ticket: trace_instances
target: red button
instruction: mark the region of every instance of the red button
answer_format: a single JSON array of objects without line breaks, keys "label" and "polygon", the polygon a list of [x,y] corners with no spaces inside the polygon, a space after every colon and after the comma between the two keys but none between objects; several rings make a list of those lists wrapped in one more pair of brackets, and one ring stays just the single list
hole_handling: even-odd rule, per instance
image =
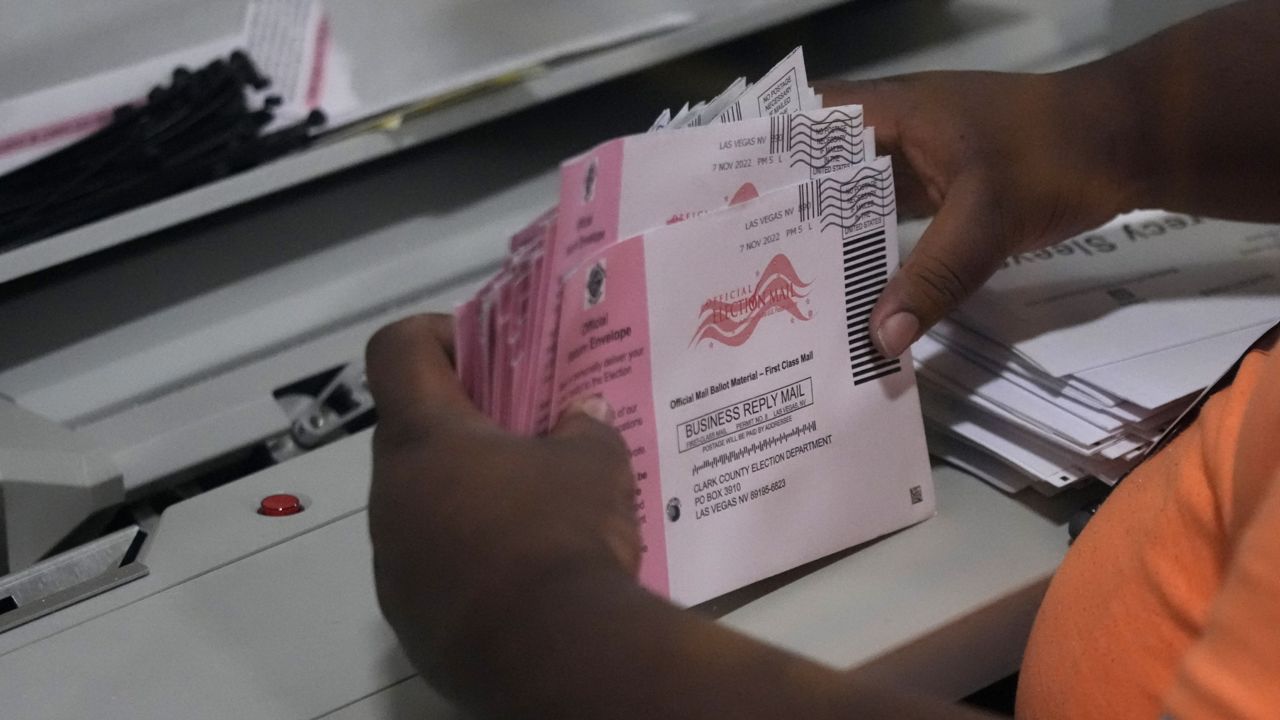
[{"label": "red button", "polygon": [[275,494],[262,499],[259,510],[259,514],[275,517],[292,515],[302,512],[304,508],[299,498],[290,494]]}]

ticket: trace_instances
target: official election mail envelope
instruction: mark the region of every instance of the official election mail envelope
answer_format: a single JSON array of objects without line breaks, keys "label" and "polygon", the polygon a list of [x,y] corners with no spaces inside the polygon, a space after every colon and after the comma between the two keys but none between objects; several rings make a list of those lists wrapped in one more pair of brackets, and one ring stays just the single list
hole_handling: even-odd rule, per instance
[{"label": "official election mail envelope", "polygon": [[[752,198],[767,190],[784,186],[863,161],[874,154],[874,135],[864,127],[861,106],[849,106],[767,117],[677,131],[637,135],[612,140],[562,165],[559,215],[544,271],[548,278],[560,279],[590,253],[653,227],[676,223]],[[556,327],[545,322],[534,339],[539,344],[531,357],[542,366],[534,377],[545,377],[555,356]],[[544,397],[535,430],[544,430],[549,420],[546,410],[549,397]]]},{"label": "official election mail envelope", "polygon": [[553,403],[557,411],[583,395],[601,394],[617,411],[617,425],[632,451],[645,552],[640,579],[648,588],[681,603],[695,603],[922,520],[934,513],[934,496],[911,360],[885,359],[871,346],[869,312],[897,262],[896,219],[890,161],[880,159],[765,194],[726,210],[649,231],[603,249],[580,264],[564,281]]}]

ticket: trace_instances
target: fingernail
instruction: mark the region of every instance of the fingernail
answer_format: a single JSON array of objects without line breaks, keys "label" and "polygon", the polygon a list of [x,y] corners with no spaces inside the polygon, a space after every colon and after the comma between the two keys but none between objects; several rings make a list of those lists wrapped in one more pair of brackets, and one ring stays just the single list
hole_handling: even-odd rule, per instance
[{"label": "fingernail", "polygon": [[880,324],[877,330],[877,338],[879,342],[881,352],[887,357],[894,358],[904,353],[915,339],[920,325],[918,320],[913,314],[903,311],[893,315]]},{"label": "fingernail", "polygon": [[608,402],[601,396],[596,395],[576,401],[569,410],[582,413],[602,423],[611,425],[615,418],[615,412]]}]

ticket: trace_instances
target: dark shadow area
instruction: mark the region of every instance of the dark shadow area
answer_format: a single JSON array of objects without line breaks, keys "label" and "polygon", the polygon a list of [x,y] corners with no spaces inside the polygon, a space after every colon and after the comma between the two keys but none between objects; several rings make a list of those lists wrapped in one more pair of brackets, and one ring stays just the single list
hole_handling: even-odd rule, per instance
[{"label": "dark shadow area", "polygon": [[1016,694],[1019,676],[1015,674],[990,685],[964,699],[964,703],[978,709],[1004,717],[1013,717],[1014,713]]},{"label": "dark shadow area", "polygon": [[[1056,524],[1066,525],[1081,509],[1095,506],[1104,500],[1110,493],[1110,488],[1100,482],[1088,482],[1064,491],[1050,498],[1031,488],[1026,488],[1012,497],[1030,510]],[[1068,541],[1068,532],[1064,528],[1063,535],[1064,544]]]}]

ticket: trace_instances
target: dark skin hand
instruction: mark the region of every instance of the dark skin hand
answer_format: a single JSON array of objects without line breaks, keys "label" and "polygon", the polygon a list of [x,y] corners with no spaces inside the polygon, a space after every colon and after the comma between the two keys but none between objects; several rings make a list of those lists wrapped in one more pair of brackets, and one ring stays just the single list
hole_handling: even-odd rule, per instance
[{"label": "dark skin hand", "polygon": [[1142,207],[1260,222],[1280,222],[1274,187],[1280,172],[1280,99],[1272,89],[1280,66],[1280,46],[1273,40],[1280,23],[1280,1],[1256,0],[1234,4],[1183,23],[1129,49],[1087,65],[1048,75],[963,72],[932,72],[871,81],[818,83],[827,105],[863,104],[867,123],[875,127],[880,151],[893,157],[899,204],[903,216],[934,216],[921,241],[886,288],[870,319],[881,351],[894,357],[983,284],[1009,255],[1049,246],[1106,222],[1118,213]]},{"label": "dark skin hand", "polygon": [[1007,256],[1052,244],[1101,224],[1134,205],[1130,183],[1116,157],[1124,151],[1105,134],[1115,131],[1110,125],[1087,126],[1072,108],[1075,98],[1062,79],[1054,76],[957,72],[938,72],[856,83],[834,82],[818,86],[827,103],[863,104],[867,122],[875,127],[880,151],[893,157],[897,195],[902,217],[934,216],[920,241],[888,286],[870,318],[882,353],[896,356],[991,276]]},{"label": "dark skin hand", "polygon": [[[632,507],[632,481],[628,454],[618,434],[601,420],[609,419],[601,404],[590,405],[566,416],[548,437],[536,440],[508,434],[479,412],[465,394],[452,369],[452,318],[437,315],[411,318],[380,330],[367,348],[368,376],[379,407],[379,422],[374,435],[374,477],[369,506],[379,601],[389,620],[407,634],[405,645],[419,668],[442,668],[429,674],[463,695],[468,690],[463,674],[449,672],[448,663],[465,656],[475,634],[502,631],[505,600],[566,576],[611,573],[628,579],[639,569],[640,541]],[[405,507],[430,509],[424,517],[403,513]],[[558,522],[565,515],[582,522]]]},{"label": "dark skin hand", "polygon": [[[634,580],[639,554],[629,459],[604,407],[592,400],[570,410],[546,439],[507,435],[479,413],[466,397],[451,367],[451,322],[442,316],[414,317],[381,330],[368,345],[368,375],[380,412],[369,513],[379,601],[415,665],[436,687],[473,710],[502,718],[965,718],[970,712],[862,686],[845,675],[744,637],[697,615],[679,610],[640,588]],[[1115,56],[1053,75],[933,73],[865,83],[833,83],[820,88],[830,104],[861,103],[886,152],[893,154],[899,199],[904,211],[935,216],[923,239],[887,288],[871,318],[883,351],[895,355],[984,282],[1009,254],[1056,243],[1138,206],[1249,220],[1280,220],[1274,188],[1280,173],[1280,97],[1272,89],[1280,71],[1280,47],[1272,39],[1280,23],[1280,1],[1252,0],[1204,15]]]},{"label": "dark skin hand", "polygon": [[476,410],[464,393],[451,365],[451,318],[419,315],[382,329],[367,350],[368,373],[381,418],[374,436],[374,474],[369,510],[378,598],[415,666],[441,691],[481,715],[508,718],[876,718],[979,718],[964,710],[862,687],[843,674],[750,639],[657,598],[636,585],[640,541],[633,511],[634,486],[627,452],[604,407],[591,400],[568,412],[546,439],[508,435]]}]

